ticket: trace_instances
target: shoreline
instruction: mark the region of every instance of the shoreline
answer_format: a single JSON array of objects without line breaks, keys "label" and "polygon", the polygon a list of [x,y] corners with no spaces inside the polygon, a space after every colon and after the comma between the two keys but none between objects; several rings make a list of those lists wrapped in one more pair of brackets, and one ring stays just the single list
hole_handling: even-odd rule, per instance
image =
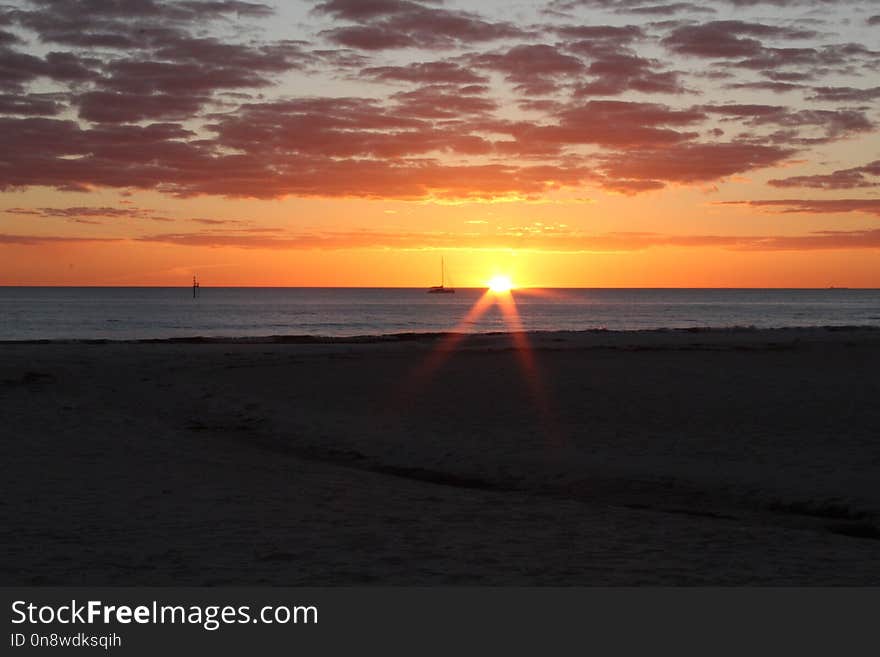
[{"label": "shoreline", "polygon": [[426,332],[402,332],[340,336],[303,334],[282,334],[258,336],[202,336],[198,335],[177,337],[116,339],[112,338],[58,338],[0,339],[0,345],[57,344],[361,344],[435,341],[453,337],[464,340],[487,338],[501,338],[520,335],[541,340],[547,338],[581,338],[597,336],[636,337],[696,335],[705,336],[754,336],[762,334],[816,337],[828,333],[853,333],[880,334],[880,325],[831,325],[807,326],[757,327],[753,326],[662,328],[624,330],[608,329],[507,331],[467,332],[448,331]]}]

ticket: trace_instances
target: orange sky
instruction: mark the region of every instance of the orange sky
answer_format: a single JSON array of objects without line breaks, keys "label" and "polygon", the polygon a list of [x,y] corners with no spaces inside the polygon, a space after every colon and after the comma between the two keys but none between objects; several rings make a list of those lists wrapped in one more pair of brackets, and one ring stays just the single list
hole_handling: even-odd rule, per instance
[{"label": "orange sky", "polygon": [[122,13],[77,0],[54,12],[41,0],[23,0],[19,13],[0,14],[0,51],[17,66],[0,73],[0,129],[7,147],[0,155],[0,285],[187,285],[195,273],[208,286],[426,286],[438,283],[441,255],[453,286],[481,286],[495,274],[509,275],[521,287],[880,287],[880,136],[877,107],[880,16],[868,0],[845,0],[830,17],[819,1],[787,3],[656,3],[649,12],[626,0],[554,0],[520,3],[513,13],[501,2],[485,2],[476,13],[465,2],[423,3],[398,0],[368,6],[349,0],[240,5],[151,2]]}]

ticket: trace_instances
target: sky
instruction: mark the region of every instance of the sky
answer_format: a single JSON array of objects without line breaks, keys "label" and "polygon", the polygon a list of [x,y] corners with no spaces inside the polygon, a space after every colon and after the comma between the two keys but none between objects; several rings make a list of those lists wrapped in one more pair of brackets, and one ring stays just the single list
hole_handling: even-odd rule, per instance
[{"label": "sky", "polygon": [[118,0],[0,1],[0,285],[187,285],[196,274],[205,286],[427,286],[439,283],[441,257],[452,285],[479,286],[498,274],[522,287],[880,287],[880,3],[876,0],[510,0],[325,0],[281,2]]}]

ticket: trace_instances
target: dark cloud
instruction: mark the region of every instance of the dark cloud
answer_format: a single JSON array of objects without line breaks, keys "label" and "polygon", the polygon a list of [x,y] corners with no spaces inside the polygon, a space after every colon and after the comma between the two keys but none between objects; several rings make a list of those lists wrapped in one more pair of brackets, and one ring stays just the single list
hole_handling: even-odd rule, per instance
[{"label": "dark cloud", "polygon": [[[301,69],[312,62],[316,55],[307,51],[305,42],[291,40],[285,40],[264,44],[236,44],[209,37],[195,37],[188,35],[184,37],[172,36],[156,40],[153,54],[158,60],[193,66],[210,67],[203,72],[211,78],[219,76],[221,81],[214,83],[206,83],[206,87],[217,88],[229,83],[228,76],[233,72],[257,72],[261,74],[281,73],[294,69]],[[234,86],[260,86],[262,80],[244,78]],[[124,67],[136,64],[137,60],[124,60],[116,64],[124,68],[120,72],[125,73]]]},{"label": "dark cloud", "polygon": [[647,37],[641,28],[635,26],[579,25],[553,27],[553,32],[568,40],[561,45],[566,50],[590,60],[585,72],[591,79],[574,85],[574,92],[576,97],[619,95],[628,91],[636,91],[642,93],[679,94],[687,91],[679,74],[673,71],[666,71],[658,60],[640,56],[634,47],[639,43],[645,41]]},{"label": "dark cloud", "polygon": [[[732,104],[728,105],[709,105],[702,109],[708,113],[739,120],[745,125],[755,127],[770,125],[793,129],[798,132],[787,133],[786,141],[791,144],[804,143],[819,143],[823,141],[829,141],[873,130],[875,126],[864,112],[856,110],[792,110],[787,107],[755,104]],[[800,128],[818,128],[823,134],[817,137],[800,137]]]},{"label": "dark cloud", "polygon": [[613,45],[620,46],[627,45],[646,36],[640,27],[632,25],[624,26],[594,25],[567,25],[565,26],[555,26],[551,28],[556,34],[566,39],[591,43],[600,42],[603,48]]},{"label": "dark cloud", "polygon": [[293,250],[383,249],[387,248],[424,249],[461,248],[534,250],[575,253],[579,252],[636,251],[654,248],[719,248],[742,251],[779,251],[880,249],[880,230],[825,231],[799,236],[760,235],[756,236],[709,235],[679,235],[621,232],[593,235],[564,230],[525,230],[518,228],[479,235],[465,235],[446,233],[359,231],[285,235],[223,234],[212,232],[155,234],[137,238],[141,241],[192,247]]},{"label": "dark cloud", "polygon": [[[42,77],[71,84],[71,102],[88,121],[115,123],[149,120],[192,118],[218,92],[235,89],[262,88],[272,84],[276,75],[309,65],[322,58],[305,52],[302,43],[287,41],[264,43],[237,43],[199,34],[204,27],[219,20],[268,17],[273,11],[264,4],[226,1],[159,2],[154,0],[127,2],[108,0],[73,0],[64,3],[30,0],[24,8],[7,12],[6,19],[23,29],[32,30],[42,42],[65,45],[79,51],[49,52],[44,58],[11,50],[0,52],[0,88],[20,92],[24,85]],[[120,51],[109,55],[107,49]]]},{"label": "dark cloud", "polygon": [[[870,69],[876,68],[876,62],[880,52],[872,51],[859,44],[846,43],[825,46],[817,48],[774,48],[762,47],[760,51],[748,58],[735,62],[734,66],[747,69],[760,70],[768,76],[779,79],[781,75],[794,76],[801,80],[814,79],[835,72],[851,73],[858,66],[866,66]],[[785,67],[795,67],[800,69],[794,72],[783,72],[778,69]]]},{"label": "dark cloud", "polygon": [[0,94],[0,115],[47,116],[57,115],[63,111],[64,107],[63,98],[57,94]]},{"label": "dark cloud", "polygon": [[[289,250],[385,249],[446,249],[450,248],[538,250],[565,253],[638,251],[655,248],[720,248],[730,250],[759,252],[880,249],[880,230],[818,231],[802,235],[765,235],[669,234],[649,232],[616,232],[601,234],[582,233],[563,228],[531,225],[511,228],[497,227],[494,231],[483,234],[461,234],[449,232],[389,231],[366,230],[305,233],[278,233],[255,230],[208,230],[204,231],[150,234],[137,237],[134,241],[190,247]],[[122,238],[57,237],[37,235],[0,234],[0,245],[31,246],[46,244],[124,242]]]},{"label": "dark cloud", "polygon": [[775,93],[785,93],[793,91],[797,91],[805,88],[804,85],[786,82],[772,81],[762,81],[760,82],[734,83],[727,83],[724,88],[735,90],[744,90],[767,91]]},{"label": "dark cloud", "polygon": [[585,68],[583,62],[576,57],[562,53],[555,47],[544,44],[535,45],[519,45],[502,52],[477,55],[470,58],[471,65],[478,68],[502,72],[510,83],[514,84],[519,91],[528,94],[539,94],[550,93],[556,90],[562,80],[581,74]]},{"label": "dark cloud", "polygon": [[49,52],[45,58],[45,75],[54,80],[75,83],[81,83],[89,81],[94,81],[97,77],[96,69],[100,65],[100,61],[96,58],[80,56],[70,52]]},{"label": "dark cloud", "polygon": [[34,80],[46,73],[46,65],[43,59],[7,48],[0,48],[0,90],[17,92],[22,90],[25,84]]},{"label": "dark cloud", "polygon": [[715,13],[715,9],[707,6],[686,2],[678,2],[674,3],[652,5],[636,6],[629,8],[623,10],[636,15],[657,16],[669,16],[681,13]]},{"label": "dark cloud", "polygon": [[47,244],[70,244],[99,242],[110,243],[124,241],[119,238],[72,237],[37,235],[21,235],[0,233],[0,245],[29,246],[35,246]]},{"label": "dark cloud", "polygon": [[114,123],[164,119],[184,119],[197,115],[202,107],[210,101],[214,92],[222,90],[269,86],[270,82],[253,68],[209,64],[122,60],[111,62],[106,68],[108,75],[100,80],[95,89],[75,95],[72,102],[79,107],[80,116],[89,121]]},{"label": "dark cloud", "polygon": [[409,0],[323,0],[317,4],[313,11],[317,13],[329,14],[335,17],[351,21],[366,21],[380,19],[424,10],[429,2],[424,1],[420,3]]},{"label": "dark cloud", "polygon": [[[274,40],[251,28],[273,11],[263,3],[94,0],[22,0],[15,9],[0,10],[0,111],[0,190],[40,185],[83,192],[102,187],[151,190],[181,196],[204,194],[269,198],[288,195],[393,198],[535,196],[554,189],[591,184],[627,194],[646,192],[671,184],[703,184],[780,163],[811,146],[875,130],[867,105],[878,97],[877,89],[822,86],[819,78],[845,71],[853,77],[867,70],[876,53],[861,44],[816,45],[788,42],[814,36],[812,24],[789,20],[692,22],[700,7],[688,2],[570,2],[640,17],[607,22],[572,19],[554,25],[524,26],[425,0],[326,0],[316,3],[314,18],[331,42],[348,47],[314,49],[310,41]],[[823,107],[723,103],[727,90],[803,91]],[[315,74],[326,87],[358,81],[393,83],[393,88],[371,84],[357,97],[306,96],[300,89],[318,90],[318,85],[277,85],[291,72],[298,82]],[[689,108],[681,96],[719,79],[720,100]],[[858,170],[841,170],[822,183],[818,177],[798,177],[805,185],[857,184]],[[413,58],[383,51],[403,46],[421,49],[457,48],[451,55]],[[509,111],[511,100],[497,83],[501,77],[518,92],[512,102],[529,111],[528,120]],[[668,49],[679,56],[662,62],[655,53],[659,37]],[[662,102],[638,102],[626,94],[660,94]],[[662,26],[646,17],[681,16],[683,20]],[[701,61],[709,66],[698,72],[682,71]]]},{"label": "dark cloud", "polygon": [[386,66],[365,68],[360,71],[360,75],[382,81],[407,82],[422,84],[485,84],[489,80],[484,76],[480,75],[471,70],[456,63],[443,61],[433,61],[431,62],[416,62],[401,66]]},{"label": "dark cloud", "polygon": [[367,99],[316,99],[249,105],[233,116],[227,116],[212,126],[216,132],[218,143],[224,147],[245,150],[264,159],[289,158],[292,164],[300,157],[306,156],[328,160],[332,158],[402,158],[434,152],[454,152],[468,154],[485,153],[493,148],[488,141],[471,133],[457,122],[452,125],[434,124],[434,119],[457,119],[469,115],[480,115],[495,109],[495,101],[478,93],[467,93],[470,89],[444,86],[428,86],[394,95],[397,105],[391,108]]},{"label": "dark cloud", "polygon": [[153,53],[157,57],[171,58],[175,61],[136,59],[119,59],[108,62],[104,68],[104,74],[97,82],[93,90],[83,92],[73,99],[84,119],[101,122],[125,122],[164,119],[179,119],[196,115],[217,91],[268,87],[273,83],[269,75],[302,67],[306,56],[298,44],[279,44],[261,47],[235,46],[201,38],[189,40],[176,39]]},{"label": "dark cloud", "polygon": [[205,194],[270,198],[287,195],[406,198],[443,197],[493,197],[513,194],[534,196],[559,187],[582,185],[590,173],[586,167],[574,165],[518,165],[514,164],[448,165],[427,157],[415,159],[411,155],[454,149],[473,154],[487,149],[481,138],[420,120],[379,111],[364,100],[317,99],[252,107],[214,124],[217,140],[204,140],[174,124],[104,126],[86,129],[71,121],[48,119],[0,119],[0,132],[11,136],[0,153],[0,190],[41,184],[80,192],[98,186],[155,190],[183,196]]},{"label": "dark cloud", "polygon": [[87,48],[129,49],[150,47],[156,38],[187,35],[190,25],[203,25],[220,19],[263,18],[273,14],[274,10],[266,4],[229,1],[198,1],[166,2],[159,0],[67,0],[60,2],[49,0],[27,0],[26,8],[9,11],[7,15],[14,23],[36,32],[42,42]]},{"label": "dark cloud", "polygon": [[833,199],[811,200],[797,199],[799,200],[757,200],[722,202],[723,205],[745,205],[753,207],[771,209],[783,213],[809,213],[816,214],[865,213],[880,216],[880,199]]},{"label": "dark cloud", "polygon": [[[814,7],[847,3],[857,3],[865,0],[710,0],[700,5],[684,2],[663,4],[651,6],[648,0],[551,0],[548,5],[548,13],[568,13],[580,8],[601,9],[619,13],[650,14],[655,13],[698,12],[713,11],[713,5],[741,8],[764,5],[782,8],[793,7]],[[675,9],[665,9],[671,6]]]},{"label": "dark cloud", "polygon": [[356,24],[328,29],[321,34],[331,41],[348,47],[366,50],[382,50],[404,48],[440,49],[460,45],[469,45],[502,39],[521,38],[529,36],[529,32],[509,22],[496,22],[485,20],[475,13],[445,8],[407,0],[328,0],[315,6],[315,12]]},{"label": "dark cloud", "polygon": [[5,46],[22,43],[22,40],[16,35],[8,31],[0,30],[0,46]]},{"label": "dark cloud", "polygon": [[[323,33],[329,40],[337,44],[351,48],[365,50],[382,50],[420,47],[422,43],[418,36],[414,36],[408,33],[402,32],[384,25],[352,26],[328,30]],[[432,42],[430,47],[439,49],[443,46],[439,43]]]},{"label": "dark cloud", "polygon": [[[779,164],[793,155],[795,150],[779,146],[756,144],[745,142],[721,142],[717,143],[682,143],[663,148],[624,152],[606,157],[603,170],[610,180],[630,181],[635,180],[659,181],[682,184],[706,183],[719,180],[734,175]],[[613,186],[613,182],[607,182],[607,186]]]},{"label": "dark cloud", "polygon": [[761,89],[781,92],[800,88],[799,82],[815,82],[822,78],[842,74],[851,75],[866,71],[875,73],[880,53],[857,43],[842,43],[817,46],[790,45],[776,46],[766,45],[767,41],[785,41],[811,39],[821,36],[813,31],[790,27],[732,20],[694,24],[685,24],[675,29],[661,41],[672,52],[683,56],[722,60],[715,65],[723,65],[730,69],[756,70],[773,82],[731,83],[727,88]]},{"label": "dark cloud", "polygon": [[876,87],[863,89],[850,87],[814,87],[812,90],[815,94],[809,98],[815,100],[837,102],[871,102],[880,98],[880,86]]},{"label": "dark cloud", "polygon": [[197,114],[209,99],[209,95],[151,93],[147,94],[135,94],[106,91],[90,91],[78,95],[74,101],[78,107],[80,117],[88,121],[100,123],[134,123],[146,120],[185,120]]},{"label": "dark cloud", "polygon": [[79,219],[88,218],[104,218],[117,219],[124,218],[169,220],[163,217],[158,217],[151,211],[139,208],[130,207],[120,208],[105,206],[100,207],[86,206],[76,206],[57,208],[46,207],[34,208],[11,208],[3,211],[7,213],[20,216],[33,216],[43,218]]},{"label": "dark cloud", "polygon": [[641,149],[676,144],[697,137],[697,132],[679,130],[705,120],[705,113],[693,110],[677,110],[661,104],[614,101],[590,101],[560,108],[554,115],[555,122],[551,124],[539,124],[523,121],[486,123],[485,130],[510,135],[514,141],[498,142],[497,146],[500,150],[513,154],[549,154],[558,153],[570,146],[590,144],[612,149]]},{"label": "dark cloud", "polygon": [[628,91],[637,91],[642,93],[681,94],[687,92],[677,72],[657,70],[661,64],[656,60],[625,54],[601,56],[591,63],[587,69],[588,74],[594,76],[594,80],[575,87],[575,96],[596,96],[619,95]]},{"label": "dark cloud", "polygon": [[[208,127],[215,137],[203,139],[173,123],[84,129],[72,122],[44,119],[8,119],[3,129],[16,135],[1,158],[18,166],[0,166],[0,185],[6,188],[38,184],[77,189],[101,186],[155,189],[183,195],[200,194],[270,197],[289,194],[415,197],[422,195],[534,195],[553,188],[600,180],[604,186],[630,193],[658,188],[663,182],[702,183],[778,163],[794,152],[786,146],[737,142],[710,144],[692,143],[699,133],[688,129],[706,120],[707,112],[700,109],[678,110],[661,104],[618,101],[594,101],[555,108],[552,123],[511,122],[494,119],[495,100],[482,93],[482,87],[431,85],[393,95],[391,105],[368,99],[309,99],[247,104],[235,112],[218,115]],[[466,155],[538,155],[558,159],[558,164],[523,165],[507,164],[466,165],[441,163],[433,158],[442,153]],[[591,144],[613,151],[599,158],[601,176],[580,160],[566,161],[562,155],[569,147]],[[765,111],[748,110],[784,122],[773,107]],[[744,114],[745,108],[727,108],[728,113]]]},{"label": "dark cloud", "polygon": [[876,160],[863,166],[837,170],[829,174],[799,176],[770,180],[768,184],[775,187],[784,188],[812,188],[833,190],[880,187],[880,160]]},{"label": "dark cloud", "polygon": [[0,191],[33,185],[49,185],[60,189],[86,191],[92,186],[159,188],[171,177],[186,174],[185,165],[209,164],[209,159],[196,145],[184,141],[194,135],[180,126],[169,124],[153,124],[146,126],[131,126],[84,128],[73,121],[42,118],[0,118],[0,133],[4,134],[4,149],[0,150]]},{"label": "dark cloud", "polygon": [[50,52],[43,58],[6,48],[0,48],[0,89],[15,91],[21,91],[25,85],[39,78],[46,78],[57,81],[73,83],[83,82],[95,79],[98,75],[92,67],[98,62],[92,58],[83,58],[71,53],[61,52]]},{"label": "dark cloud", "polygon": [[765,55],[765,49],[759,38],[782,39],[803,39],[815,36],[815,32],[743,21],[727,20],[679,27],[661,41],[667,48],[679,54],[698,57],[731,59],[732,58],[756,58]]},{"label": "dark cloud", "polygon": [[[77,223],[96,224],[105,224],[104,219],[115,220],[123,220],[128,219],[167,223],[174,222],[189,222],[213,226],[238,225],[247,223],[239,220],[206,218],[189,218],[175,219],[151,209],[132,206],[121,207],[103,206],[73,206],[69,207],[44,207],[28,208],[16,207],[3,210],[5,213],[17,216],[50,219],[61,219]],[[272,230],[273,229],[251,228],[246,229],[251,231]]]},{"label": "dark cloud", "polygon": [[[398,103],[397,111],[402,115],[430,119],[462,119],[470,116],[487,114],[497,109],[498,105],[497,101],[485,95],[486,87],[477,85],[473,86],[458,87],[445,85],[430,85],[410,91],[395,94],[391,97]],[[455,142],[455,134],[447,134],[451,141]]]},{"label": "dark cloud", "polygon": [[[635,49],[636,44],[647,38],[641,28],[630,26],[577,25],[553,28],[555,32],[567,40],[557,46],[563,50],[584,58],[597,68],[596,74],[601,74],[601,69],[614,67],[612,62],[626,58],[641,59]],[[653,60],[644,60],[651,63],[649,68],[657,65]]]},{"label": "dark cloud", "polygon": [[630,196],[646,192],[659,190],[666,188],[666,183],[660,180],[640,179],[624,179],[604,178],[599,181],[600,186],[607,190],[621,194]]},{"label": "dark cloud", "polygon": [[307,154],[317,157],[365,157],[377,155],[390,156],[390,151],[400,149],[397,155],[412,154],[411,148],[422,154],[429,146],[419,146],[419,140],[427,136],[433,127],[431,122],[405,114],[393,113],[374,100],[359,98],[314,98],[244,105],[237,113],[223,116],[209,127],[217,133],[217,142],[226,148],[238,149],[267,157],[275,157],[285,154],[295,156]]},{"label": "dark cloud", "polygon": [[832,6],[844,4],[856,4],[865,0],[720,0],[736,7],[751,7],[765,5],[779,7],[820,7],[824,5]]}]

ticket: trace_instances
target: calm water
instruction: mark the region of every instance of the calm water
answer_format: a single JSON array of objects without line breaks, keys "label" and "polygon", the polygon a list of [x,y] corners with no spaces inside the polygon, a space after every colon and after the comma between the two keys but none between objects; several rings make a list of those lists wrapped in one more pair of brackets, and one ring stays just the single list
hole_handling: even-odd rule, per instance
[{"label": "calm water", "polygon": [[[203,288],[199,299],[193,300],[190,288],[0,288],[0,340],[35,339],[126,339],[210,336],[324,335],[337,336],[454,330],[484,291],[464,288],[453,295],[428,295],[421,289]],[[847,325],[880,326],[880,290],[755,290],[557,289],[538,292],[513,292],[524,328],[531,330],[635,329],[744,326],[765,327]],[[504,318],[495,304],[479,320],[457,327],[468,332],[491,332],[505,329]]]}]

